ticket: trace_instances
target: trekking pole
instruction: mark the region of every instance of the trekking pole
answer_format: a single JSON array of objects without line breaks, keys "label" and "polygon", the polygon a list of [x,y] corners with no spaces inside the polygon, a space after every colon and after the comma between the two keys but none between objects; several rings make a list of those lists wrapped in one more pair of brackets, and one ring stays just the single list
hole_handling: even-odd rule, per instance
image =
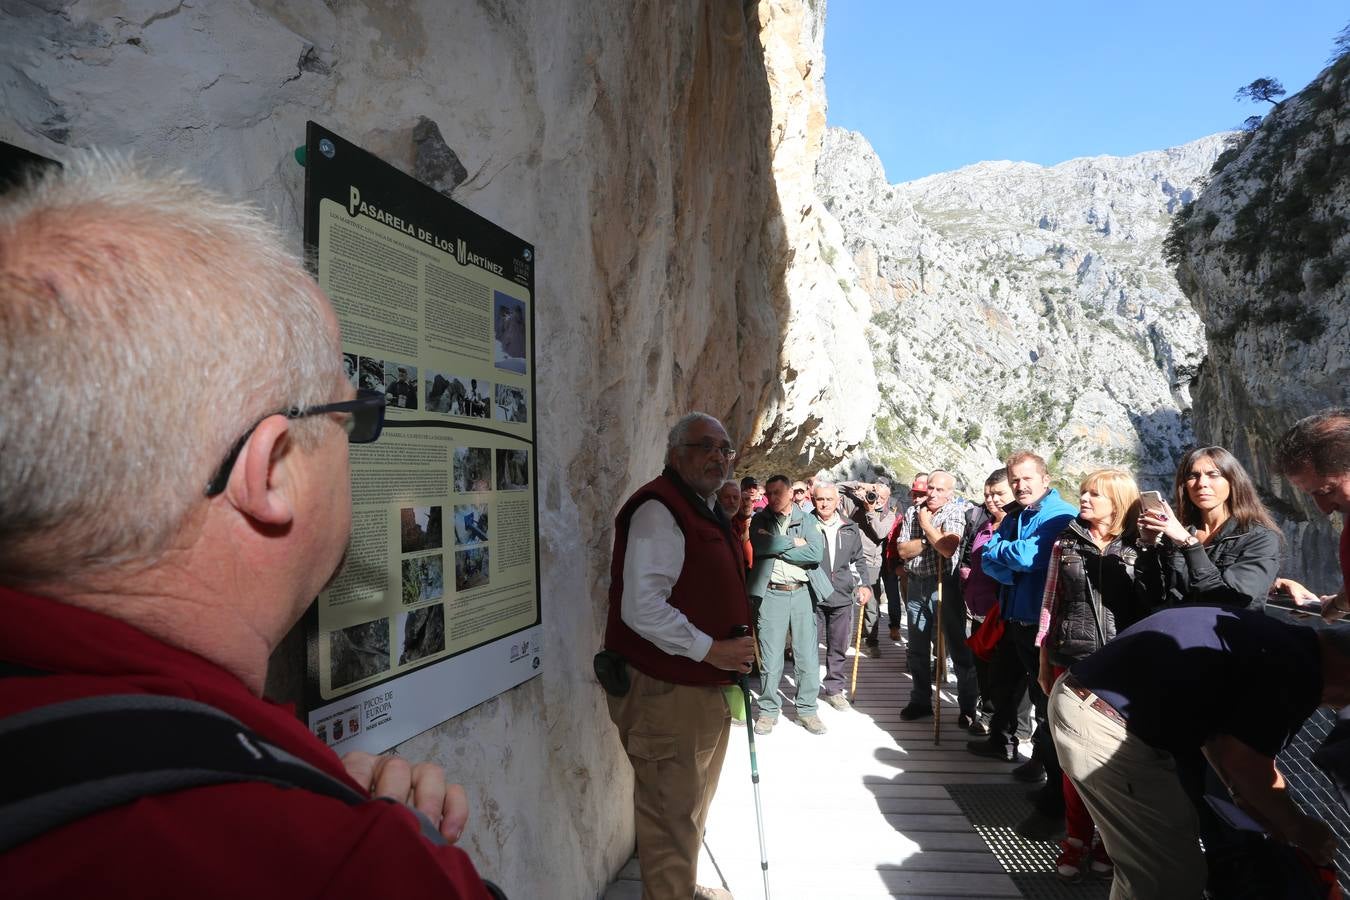
[{"label": "trekking pole", "polygon": [[[743,693],[746,712],[746,729],[749,747],[751,774],[756,814],[760,852],[760,863],[762,872],[765,900],[769,900],[770,894],[768,872],[768,864],[760,788],[760,781],[754,731],[750,718],[751,699],[748,674],[739,674],[738,682]],[[745,636],[750,630],[748,626],[737,626],[733,633],[733,637]]]},{"label": "trekking pole", "polygon": [[861,608],[855,603],[853,607],[858,619],[855,640],[855,653],[849,692],[849,699],[853,701],[856,690],[856,684],[861,647],[865,608]]},{"label": "trekking pole", "polygon": [[935,683],[933,696],[934,716],[934,739],[935,745],[940,742],[941,722],[942,717],[941,706],[941,688],[945,681],[945,654],[944,639],[942,624],[942,574],[939,570],[934,626],[935,633],[936,663],[934,667]]}]

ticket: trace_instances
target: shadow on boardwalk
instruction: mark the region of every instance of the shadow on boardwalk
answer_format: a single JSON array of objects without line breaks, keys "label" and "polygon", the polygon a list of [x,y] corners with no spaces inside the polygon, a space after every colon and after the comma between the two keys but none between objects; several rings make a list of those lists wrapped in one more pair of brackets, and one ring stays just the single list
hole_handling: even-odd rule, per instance
[{"label": "shadow on boardwalk", "polygon": [[[815,737],[796,724],[790,702],[771,735],[757,737],[771,891],[774,900],[805,900],[902,897],[1015,899],[1024,896],[948,791],[948,785],[988,786],[992,791],[1012,784],[1011,765],[975,758],[963,749],[970,736],[956,727],[957,708],[946,696],[941,743],[934,744],[932,719],[908,724],[898,717],[910,694],[902,647],[883,641],[881,659],[860,659],[855,707],[841,712],[821,703],[820,715],[830,732]],[[746,732],[736,726],[710,816],[699,871],[700,884],[728,887],[738,900],[757,900],[763,893]],[[634,860],[605,894],[605,900],[636,900],[641,892]],[[791,696],[793,685],[785,680],[786,693]]]}]

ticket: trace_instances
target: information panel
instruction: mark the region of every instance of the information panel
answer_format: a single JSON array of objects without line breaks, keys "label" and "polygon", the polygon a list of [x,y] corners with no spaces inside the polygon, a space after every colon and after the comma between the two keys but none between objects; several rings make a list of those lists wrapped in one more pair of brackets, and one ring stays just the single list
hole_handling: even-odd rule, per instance
[{"label": "information panel", "polygon": [[310,728],[337,751],[382,751],[538,674],[541,648],[538,564],[533,247],[311,121],[306,144],[305,241],[314,258],[319,283],[336,308],[342,326],[345,367],[354,387],[381,391],[387,404],[385,431],[375,444],[351,446],[353,517],[351,541],[344,564],[309,614],[306,706]]}]

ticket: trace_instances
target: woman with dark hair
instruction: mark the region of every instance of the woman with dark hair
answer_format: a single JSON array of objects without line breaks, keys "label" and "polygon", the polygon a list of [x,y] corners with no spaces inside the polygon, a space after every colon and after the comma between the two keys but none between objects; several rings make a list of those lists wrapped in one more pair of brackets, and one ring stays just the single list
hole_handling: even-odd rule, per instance
[{"label": "woman with dark hair", "polygon": [[1154,608],[1191,603],[1261,610],[1277,575],[1280,561],[1281,536],[1242,465],[1224,448],[1213,446],[1191,449],[1176,470],[1174,502],[1181,515],[1175,514],[1171,505],[1164,503],[1161,508],[1146,509],[1139,518],[1140,546],[1153,551],[1140,553],[1140,581],[1146,602]]},{"label": "woman with dark hair", "polygon": [[[1242,465],[1224,448],[1213,446],[1193,449],[1184,456],[1176,473],[1174,501],[1180,516],[1167,504],[1141,513],[1139,523],[1141,551],[1136,566],[1136,589],[1142,601],[1154,607],[1194,604],[1261,610],[1278,572],[1282,539]],[[1217,897],[1244,896],[1238,890],[1244,863],[1259,853],[1259,841],[1250,833],[1238,831],[1216,815],[1204,797],[1219,781],[1201,753],[1175,758],[1177,776],[1195,807],[1208,866],[1210,895]]]}]

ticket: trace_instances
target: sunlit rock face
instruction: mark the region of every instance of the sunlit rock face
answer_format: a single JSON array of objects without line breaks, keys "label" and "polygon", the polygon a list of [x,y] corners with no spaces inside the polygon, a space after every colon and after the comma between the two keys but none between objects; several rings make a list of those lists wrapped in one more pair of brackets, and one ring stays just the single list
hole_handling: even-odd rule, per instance
[{"label": "sunlit rock face", "polygon": [[786,311],[778,374],[761,387],[758,416],[744,463],[758,471],[800,472],[831,465],[855,450],[868,432],[878,397],[866,326],[872,310],[864,292],[856,289],[857,275],[850,255],[842,249],[845,235],[817,196],[814,176],[825,133],[823,30],[825,3],[767,2],[761,4],[764,26],[762,34],[772,109],[772,170],[781,216],[769,221],[785,250],[780,256],[764,260],[770,284],[775,285],[775,306]]},{"label": "sunlit rock face", "polygon": [[[403,755],[440,761],[467,787],[474,813],[462,843],[486,873],[520,897],[595,897],[632,850],[631,775],[589,668],[600,642],[614,513],[628,492],[661,470],[666,428],[682,412],[700,408],[724,419],[735,441],[766,461],[786,445],[791,459],[841,453],[862,439],[873,401],[849,405],[839,385],[852,375],[818,367],[817,360],[866,355],[855,301],[815,247],[831,225],[811,199],[811,176],[824,122],[818,63],[823,2],[632,3],[615,0],[457,4],[379,0],[229,0],[195,4],[108,0],[103,2],[10,4],[0,16],[0,138],[58,158],[70,147],[96,145],[193,172],[228,193],[266,207],[299,248],[304,173],[292,156],[312,118],[536,244],[540,523],[546,666],[542,676],[406,743]],[[292,643],[275,658],[274,693],[293,696],[304,652]],[[788,312],[805,289],[826,304]]]},{"label": "sunlit rock face", "polygon": [[888,184],[881,163],[862,134],[830,129],[816,171],[817,192],[841,226],[859,278],[856,288],[871,304],[872,345],[881,398],[863,454],[900,477],[936,467],[951,468],[975,491],[1009,449],[1033,448],[1052,461],[1054,473],[1076,489],[1076,475],[1104,465],[1126,466],[1152,487],[1170,481],[1177,456],[1192,441],[1190,384],[1205,354],[1203,328],[1161,255],[1170,214],[1188,201],[1224,146],[1224,136],[1208,137],[1180,147],[1133,156],[1075,159],[1049,168],[1027,163],[987,162],[903,184]]},{"label": "sunlit rock face", "polygon": [[1272,446],[1296,419],[1327,407],[1350,403],[1350,182],[1350,57],[1345,57],[1271,112],[1245,145],[1238,145],[1219,162],[1213,180],[1179,222],[1181,284],[1205,323],[1210,353],[1194,384],[1195,428],[1199,440],[1230,447],[1252,475],[1286,534],[1286,573],[1320,592],[1333,592],[1339,581],[1336,554],[1337,528],[1303,494],[1272,473]]}]

